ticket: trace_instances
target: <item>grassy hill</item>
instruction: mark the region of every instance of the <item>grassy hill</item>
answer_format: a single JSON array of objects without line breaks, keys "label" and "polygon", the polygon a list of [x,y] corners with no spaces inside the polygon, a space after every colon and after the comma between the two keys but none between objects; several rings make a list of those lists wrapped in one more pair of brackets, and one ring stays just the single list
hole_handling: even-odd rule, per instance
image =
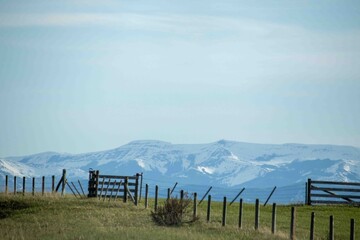
[{"label": "grassy hill", "polygon": [[[150,208],[145,209],[142,201],[138,207],[134,206],[131,202],[126,204],[119,201],[105,201],[94,199],[77,199],[71,196],[62,197],[49,195],[44,197],[38,196],[16,196],[0,194],[0,239],[7,239],[168,239],[174,240],[179,239],[215,239],[289,239],[290,219],[290,212],[291,206],[278,206],[277,213],[277,231],[275,235],[271,234],[271,206],[261,207],[260,214],[260,231],[254,231],[254,204],[244,204],[243,229],[237,228],[238,220],[239,202],[228,207],[227,226],[221,227],[221,221],[222,203],[216,201],[212,205],[211,223],[206,223],[206,201],[200,205],[198,211],[201,220],[193,224],[179,227],[164,227],[153,224],[150,214],[154,203],[150,202]],[[310,216],[312,211],[316,213],[315,227],[316,239],[327,239],[329,220],[329,215],[334,215],[335,229],[335,239],[349,239],[350,229],[350,219],[354,218],[356,223],[360,224],[360,208],[348,206],[318,206],[314,207],[304,206],[296,206],[297,215],[296,232],[297,239],[309,239]],[[360,236],[360,227],[356,227],[356,236]]]}]

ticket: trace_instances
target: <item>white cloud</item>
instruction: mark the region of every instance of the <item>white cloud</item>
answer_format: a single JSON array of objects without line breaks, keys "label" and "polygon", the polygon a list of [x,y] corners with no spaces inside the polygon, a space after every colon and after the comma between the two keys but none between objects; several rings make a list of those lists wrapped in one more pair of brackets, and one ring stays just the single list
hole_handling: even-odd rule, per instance
[{"label": "white cloud", "polygon": [[[127,42],[121,39],[114,40],[110,38],[105,44],[94,43],[90,48],[100,50],[101,54],[88,61],[110,66],[113,62],[116,68],[121,62],[125,67],[130,64],[154,72],[165,66],[173,71],[180,68],[185,72],[190,72],[194,77],[194,72],[203,72],[211,66],[210,72],[215,71],[220,77],[249,79],[256,78],[261,79],[270,77],[276,79],[308,78],[310,76],[316,76],[317,82],[321,79],[341,78],[352,79],[360,74],[355,66],[360,57],[360,50],[359,46],[360,32],[356,31],[340,32],[311,31],[291,24],[281,24],[237,17],[197,15],[161,14],[144,14],[122,13],[114,14],[92,13],[58,13],[56,14],[6,14],[0,15],[0,27],[72,27],[95,26],[114,28],[122,30],[135,30],[147,34],[148,32],[159,33],[167,33],[174,37],[171,42],[167,39],[159,40],[147,42],[143,39]],[[183,40],[180,36],[191,39]],[[191,62],[187,57],[191,55]],[[76,49],[83,47],[77,45]],[[88,49],[88,44],[83,46]]]},{"label": "white cloud", "polygon": [[248,19],[226,17],[198,15],[167,15],[161,14],[157,15],[147,14],[135,14],[129,13],[109,14],[87,13],[55,13],[51,14],[4,14],[0,15],[0,27],[28,27],[45,26],[49,27],[64,26],[68,27],[75,26],[97,26],[99,25],[113,27],[122,27],[128,29],[136,29],[141,30],[180,33],[194,33],[219,32],[230,32],[238,34],[251,34],[267,36],[277,32],[285,32],[293,34],[299,34],[299,29],[293,32],[293,27]]},{"label": "white cloud", "polygon": [[[110,38],[104,45],[96,43],[91,46],[85,45],[77,45],[76,50],[82,47],[109,51],[113,59],[115,49],[125,53],[130,49],[132,59],[136,50],[143,60],[149,59],[143,53],[150,52],[146,55],[157,59],[150,59],[145,66],[156,66],[156,62],[162,58],[167,62],[180,61],[175,65],[187,65],[188,60],[181,62],[191,54],[193,63],[197,58],[199,63],[210,62],[222,69],[216,69],[227,72],[234,65],[246,65],[256,59],[263,59],[267,52],[279,41],[285,41],[284,46],[288,45],[292,46],[294,41],[303,36],[308,36],[305,30],[291,26],[270,23],[248,19],[231,17],[198,15],[186,15],[144,14],[121,13],[117,14],[73,13],[66,14],[8,14],[0,15],[0,27],[95,27],[108,28],[110,34],[113,29],[126,31],[128,30],[142,32],[147,39],[136,38],[128,43],[127,40]],[[173,39],[169,42],[167,37],[163,38],[164,35],[155,35],[159,33],[165,33]],[[113,62],[118,65],[118,61],[102,61],[108,63]],[[149,41],[147,36],[156,37]],[[173,54],[178,55],[175,60]],[[95,59],[101,59],[98,55]],[[131,36],[131,31],[127,36]]]},{"label": "white cloud", "polygon": [[359,45],[357,40],[360,39],[360,32],[355,30],[351,31],[333,32],[319,31],[309,30],[297,25],[275,23],[246,18],[238,17],[195,15],[162,14],[106,13],[56,13],[44,14],[39,13],[35,14],[0,14],[0,27],[80,27],[87,26],[94,27],[98,26],[114,28],[122,30],[134,30],[146,32],[160,32],[174,34],[197,36],[206,36],[207,39],[214,39],[218,38],[223,39],[236,37],[237,40],[245,41],[254,39],[258,41],[264,40],[268,42],[272,40],[278,45],[284,46],[295,43],[305,46],[316,44],[316,49],[321,45],[327,48],[339,47],[339,43],[345,43],[342,48],[349,48],[359,50]]},{"label": "white cloud", "polygon": [[79,14],[4,14],[0,16],[0,26],[5,27],[20,27],[43,26],[69,26],[92,25],[96,25],[113,24],[117,20],[114,16],[106,14],[95,14],[81,13]]}]

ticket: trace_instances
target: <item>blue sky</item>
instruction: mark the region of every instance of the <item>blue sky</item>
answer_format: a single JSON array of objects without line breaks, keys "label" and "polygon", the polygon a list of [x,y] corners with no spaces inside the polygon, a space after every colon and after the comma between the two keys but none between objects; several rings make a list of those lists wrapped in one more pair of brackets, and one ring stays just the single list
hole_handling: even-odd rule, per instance
[{"label": "blue sky", "polygon": [[157,0],[116,0],[0,1],[0,156],[21,155],[46,151],[55,151],[76,153],[109,149],[138,139],[155,139],[178,143],[206,143],[223,139],[261,143],[303,143],[334,144],[360,146],[360,1],[301,1]]}]

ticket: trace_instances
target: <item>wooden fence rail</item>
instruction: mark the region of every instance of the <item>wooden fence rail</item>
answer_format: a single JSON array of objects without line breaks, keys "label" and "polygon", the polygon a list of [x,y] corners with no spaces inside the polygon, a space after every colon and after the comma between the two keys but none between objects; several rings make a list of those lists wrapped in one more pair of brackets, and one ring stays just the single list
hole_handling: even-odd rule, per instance
[{"label": "wooden fence rail", "polygon": [[107,198],[111,199],[114,198],[116,199],[117,197],[122,198],[124,202],[127,202],[129,198],[133,201],[136,206],[139,200],[139,180],[142,179],[142,174],[137,173],[133,176],[128,176],[108,175],[102,174],[97,170],[89,170],[88,193],[88,197],[97,197],[104,200]]},{"label": "wooden fence rail", "polygon": [[320,181],[308,179],[306,187],[306,197],[307,197],[306,201],[307,205],[320,204],[349,204],[360,205],[360,183],[350,182],[344,182],[324,181]]}]

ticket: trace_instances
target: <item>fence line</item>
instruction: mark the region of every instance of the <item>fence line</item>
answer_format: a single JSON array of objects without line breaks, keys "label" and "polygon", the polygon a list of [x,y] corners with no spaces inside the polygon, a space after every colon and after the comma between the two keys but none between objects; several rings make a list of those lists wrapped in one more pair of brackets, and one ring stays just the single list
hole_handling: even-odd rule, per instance
[{"label": "fence line", "polygon": [[[38,194],[44,195],[50,193],[54,193],[58,191],[58,189],[55,189],[56,179],[55,175],[51,176],[30,177],[22,176],[20,177],[16,176],[10,177],[7,175],[5,176],[5,180],[3,183],[0,179],[0,184],[5,194],[12,194],[16,195],[20,194],[22,195],[29,194],[33,195]],[[60,186],[61,183],[66,184],[66,171],[64,168],[62,177],[58,178],[59,179],[58,185]],[[65,189],[60,191],[62,195]],[[62,180],[65,179],[65,181]]]},{"label": "fence line", "polygon": [[[289,219],[288,235],[290,239],[296,239],[296,220],[297,218],[296,207],[291,207],[291,211],[289,211]],[[225,195],[222,204],[222,213],[219,221],[219,217],[215,222],[221,222],[221,226],[227,226],[227,212],[229,206],[231,205],[227,203],[227,199]],[[160,198],[166,201],[168,194],[169,188],[164,187],[160,187],[156,184],[156,205],[155,212],[158,207],[158,203]],[[274,201],[272,208],[271,214],[271,218],[267,217],[271,222],[266,226],[270,225],[271,231],[272,234],[276,234],[276,215],[277,213],[276,208],[276,204]],[[260,224],[263,220],[260,221],[261,217],[260,212],[260,202],[261,202],[258,198],[255,203],[255,216],[254,229],[256,230],[260,229]],[[314,239],[315,233],[315,215],[313,212],[309,218],[311,224],[309,227],[309,233],[310,239]],[[209,194],[208,197],[206,212],[206,222],[211,223],[211,214],[212,194]],[[243,223],[243,205],[244,199],[242,198],[240,199],[239,208],[238,225],[239,229],[242,229]],[[334,239],[330,237],[334,235],[334,228],[335,230],[334,224],[333,217],[329,216],[330,222],[327,235],[332,239]],[[354,219],[351,219],[349,228],[350,232],[350,239],[355,239],[355,223]],[[174,192],[173,197],[183,196],[184,190],[180,187],[184,185],[178,184],[178,190]],[[266,200],[266,203],[274,192],[276,188],[275,187]],[[154,187],[149,187],[147,194],[152,191],[154,191]],[[196,212],[197,214],[196,204],[194,204],[194,217]],[[191,192],[196,199],[197,193],[198,192]],[[206,191],[206,187],[203,187],[202,193]],[[150,186],[148,182],[146,186]],[[236,191],[232,191],[233,194]],[[322,221],[323,223],[323,216]],[[249,221],[248,219],[245,220]]]},{"label": "fence line", "polygon": [[[236,199],[241,194],[244,203],[251,203],[258,198],[260,203],[275,203],[286,204],[293,203],[297,204],[308,203],[344,203],[348,202],[352,203],[359,204],[358,197],[360,200],[360,195],[354,195],[360,192],[360,183],[343,183],[323,181],[311,181],[311,184],[307,183],[307,192],[304,188],[304,184],[282,187],[275,186],[269,197],[270,188],[231,188],[227,189],[214,186],[192,185],[187,185],[176,182],[168,182],[158,188],[158,198],[166,198],[168,195],[168,188],[171,189],[170,195],[176,198],[180,196],[182,190],[190,194],[197,192],[201,198],[200,203],[204,200],[207,194],[212,194],[212,201],[221,201],[223,196],[235,197],[232,202],[236,201]],[[36,193],[40,192],[43,194],[55,191],[55,186],[61,178],[53,176],[39,177],[32,178],[28,177],[20,177],[14,178],[6,175],[4,183],[0,180],[0,192],[11,193],[15,192],[24,194],[27,193]],[[329,199],[337,197],[345,201],[333,201],[331,200],[321,201],[317,199],[324,196]],[[148,197],[155,197],[155,191],[153,186],[148,189]],[[141,185],[136,199],[145,194],[145,189]],[[143,178],[145,184],[151,186],[156,184],[151,184],[152,179],[147,178]],[[107,190],[113,197],[112,186]],[[343,192],[347,191],[351,194],[337,194],[339,191]],[[341,184],[345,184],[354,188],[342,187]],[[325,186],[326,182],[336,186]],[[103,177],[109,177],[109,175],[100,175]],[[86,186],[86,180],[83,180],[84,186]],[[136,191],[132,188],[131,192],[132,194]],[[78,185],[78,193],[81,188]],[[289,196],[293,197],[289,202]],[[307,194],[305,200],[305,191]],[[319,191],[323,192],[321,195]]]},{"label": "fence line", "polygon": [[[42,193],[40,194],[50,193],[54,191],[54,184],[57,180],[55,176],[29,177],[16,177],[16,180],[9,178],[6,174],[4,182],[0,181],[1,186],[0,191],[0,192],[4,192],[5,194],[10,193],[14,194],[14,188],[16,192],[16,194],[23,194]],[[7,178],[8,180],[7,182],[6,180]]]},{"label": "fence line", "polygon": [[[245,187],[230,188],[226,188],[215,186],[209,186],[199,185],[193,184],[189,185],[187,184],[183,184],[178,182],[176,188],[171,195],[175,197],[180,195],[180,188],[186,192],[191,193],[196,192],[200,194],[204,193],[211,187],[212,187],[210,194],[211,193],[213,200],[218,201],[222,201],[223,196],[227,196],[232,199]],[[268,204],[276,203],[285,204],[293,203],[296,204],[300,204],[305,203],[305,190],[304,183],[294,184],[296,185],[286,186],[277,186],[275,191],[269,200]],[[252,188],[248,187],[242,192],[240,196],[242,197],[244,202],[249,203],[254,202],[256,198],[259,198],[260,203],[264,204],[271,193],[275,186],[267,188]],[[167,188],[173,188],[175,182],[167,181],[158,181],[155,179],[144,177],[143,180],[145,184],[152,185],[159,185],[159,197],[164,198],[167,196]],[[153,197],[155,193],[153,188],[149,188],[149,196]]]},{"label": "fence line", "polygon": [[[69,182],[66,179],[66,171],[64,171],[62,177],[54,177],[56,176],[31,178],[27,177],[18,177],[10,178],[6,175],[3,187],[5,194],[16,194],[21,195],[39,193],[42,195],[55,192],[55,185],[66,185],[76,197],[81,197],[85,195],[80,181],[78,181],[79,185],[79,189],[81,188],[83,195],[82,195],[73,182]],[[178,193],[181,199],[184,195],[184,190],[179,187],[175,189],[176,186],[182,186],[177,184],[176,182],[172,189],[173,193],[171,193],[170,188],[160,187],[158,185],[152,186],[146,183],[144,191],[145,191],[145,208],[149,208],[148,201],[149,192],[154,191],[155,194],[154,211],[157,211],[159,204],[159,200],[163,201],[172,197],[177,197],[173,195]],[[223,197],[221,224],[222,226],[226,226],[227,222],[227,210],[235,200],[244,191],[244,187],[240,192],[235,192],[235,190],[229,191],[231,193],[238,193],[233,201],[228,205],[226,196]],[[290,239],[296,239],[296,208],[291,206],[291,213],[289,230],[290,234]],[[100,191],[105,191],[105,197],[107,192],[112,192],[109,198],[109,202],[113,195],[114,189],[121,186],[122,182],[113,181],[109,177],[107,187]],[[210,187],[203,197],[208,196],[206,212],[206,221],[211,224],[211,212],[212,194],[206,195],[213,189]],[[254,229],[257,230],[260,228],[260,200],[256,198],[255,205],[255,214]],[[271,233],[276,235],[276,203],[273,203],[271,219]],[[310,239],[314,239],[314,233],[316,228],[315,223],[315,214],[313,211],[310,216],[310,224],[309,233]],[[238,225],[239,229],[242,229],[243,223],[243,206],[244,198],[240,198],[239,207]],[[329,222],[328,233],[329,239],[334,239],[334,228],[334,218],[331,214],[329,217]],[[198,217],[198,209],[197,192],[193,192],[192,195],[194,200],[193,209],[193,216],[194,218]],[[355,239],[355,219],[350,219],[350,239]],[[131,191],[127,189],[128,194],[124,195],[134,198]],[[358,185],[352,184],[353,187]],[[324,184],[323,180],[320,184]],[[104,176],[103,181],[104,183],[105,178]],[[124,186],[128,185],[126,182]],[[103,200],[105,201],[106,196]]]}]

